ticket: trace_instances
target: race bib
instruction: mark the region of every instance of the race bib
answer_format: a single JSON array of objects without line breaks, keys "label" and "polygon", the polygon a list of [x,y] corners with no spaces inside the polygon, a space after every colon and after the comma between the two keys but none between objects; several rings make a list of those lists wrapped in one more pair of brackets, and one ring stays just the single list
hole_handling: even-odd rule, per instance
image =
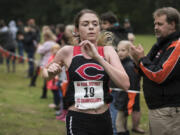
[{"label": "race bib", "polygon": [[98,108],[103,105],[104,105],[104,97],[103,86],[103,82],[101,81],[76,81],[74,82],[75,94],[75,106],[76,108],[84,110],[89,109],[94,109]]}]

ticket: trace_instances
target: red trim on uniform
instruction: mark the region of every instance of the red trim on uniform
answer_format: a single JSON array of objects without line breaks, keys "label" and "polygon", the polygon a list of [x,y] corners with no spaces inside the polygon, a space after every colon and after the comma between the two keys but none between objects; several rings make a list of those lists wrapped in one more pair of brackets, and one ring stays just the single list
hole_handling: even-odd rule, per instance
[{"label": "red trim on uniform", "polygon": [[79,54],[81,54],[81,47],[79,46],[74,46],[73,51],[73,56],[75,56]]},{"label": "red trim on uniform", "polygon": [[[73,51],[73,56],[75,56],[81,54],[82,54],[81,51],[81,46],[74,46]],[[100,46],[98,46],[98,53],[102,56],[104,57],[104,47]]]},{"label": "red trim on uniform", "polygon": [[98,49],[98,53],[102,56],[104,57],[104,47],[103,46],[99,46]]},{"label": "red trim on uniform", "polygon": [[149,79],[153,81],[158,83],[162,83],[168,76],[171,72],[176,64],[180,56],[180,42],[179,40],[177,41],[172,43],[172,45],[171,45],[167,48],[174,47],[174,49],[169,57],[164,63],[162,66],[162,69],[156,72],[153,72],[148,69],[145,67],[144,66],[142,62],[140,63],[140,67],[141,69]]}]

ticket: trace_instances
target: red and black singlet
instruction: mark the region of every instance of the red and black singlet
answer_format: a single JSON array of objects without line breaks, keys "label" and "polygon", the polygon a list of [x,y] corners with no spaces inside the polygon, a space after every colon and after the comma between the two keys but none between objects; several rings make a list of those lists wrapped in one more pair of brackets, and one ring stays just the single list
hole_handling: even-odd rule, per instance
[{"label": "red and black singlet", "polygon": [[[71,64],[67,72],[67,76],[69,84],[67,89],[65,98],[64,99],[64,107],[67,108],[75,103],[75,86],[74,82],[76,81],[80,82],[95,81],[101,81],[103,85],[102,84],[103,90],[103,99],[105,103],[108,103],[112,101],[112,98],[109,92],[109,77],[107,73],[106,73],[104,69],[96,60],[92,59],[87,59],[82,55],[81,48],[80,46],[74,46],[73,51],[73,56]],[[104,56],[104,47],[98,47],[98,52],[103,58]],[[90,94],[94,95],[93,94],[93,91],[91,89]]]}]

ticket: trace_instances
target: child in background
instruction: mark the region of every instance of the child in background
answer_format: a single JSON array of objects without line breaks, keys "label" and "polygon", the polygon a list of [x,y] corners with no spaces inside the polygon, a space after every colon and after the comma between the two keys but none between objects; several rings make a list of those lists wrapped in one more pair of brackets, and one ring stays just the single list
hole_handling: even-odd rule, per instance
[{"label": "child in background", "polygon": [[66,115],[67,114],[67,110],[63,108],[63,97],[65,96],[67,87],[68,85],[67,77],[66,74],[65,67],[62,67],[62,71],[59,76],[58,85],[60,93],[60,114],[56,116],[56,119],[62,121],[66,122],[65,121]]},{"label": "child in background", "polygon": [[127,116],[131,114],[134,107],[138,108],[138,110],[140,110],[140,106],[135,105],[135,98],[137,94],[140,90],[140,77],[138,73],[136,72],[136,68],[134,63],[130,55],[130,45],[132,45],[133,44],[129,41],[127,40],[123,40],[121,41],[120,41],[117,47],[117,52],[120,59],[125,70],[129,77],[130,81],[130,87],[128,91],[128,92],[123,91],[119,90],[117,96],[116,96],[114,105],[115,107],[118,111],[116,119],[116,126],[117,134],[120,135],[129,135],[129,132],[127,128]]},{"label": "child in background", "polygon": [[[133,109],[131,116],[132,116],[132,131],[136,133],[143,134],[145,133],[145,131],[139,127],[141,115],[140,108],[139,109],[140,103],[140,96],[138,92],[135,98],[135,104],[134,102],[135,106],[134,104]],[[128,39],[133,45],[135,40],[135,35],[132,33],[128,33]]]},{"label": "child in background", "polygon": [[[59,80],[59,76],[57,74],[54,78],[46,82],[47,89],[51,90],[53,94],[53,98],[55,106],[56,114],[56,115],[60,115],[60,93],[59,88],[57,84]],[[51,51],[52,55],[50,57],[48,61],[48,64],[53,60],[57,52],[60,48],[60,45],[58,44],[56,44],[52,46]]]},{"label": "child in background", "polygon": [[[51,55],[51,49],[54,44],[56,44],[56,37],[53,32],[52,32],[48,26],[43,26],[42,31],[42,40],[43,42],[39,44],[38,44],[37,48],[36,53],[40,55],[40,59],[35,71],[30,81],[30,85],[28,86],[34,86],[32,87],[36,86],[36,81],[41,69],[42,68],[47,64],[48,60]],[[45,83],[46,85],[46,81],[45,80],[43,86],[42,90],[42,94],[41,98],[47,98],[47,89]]]}]

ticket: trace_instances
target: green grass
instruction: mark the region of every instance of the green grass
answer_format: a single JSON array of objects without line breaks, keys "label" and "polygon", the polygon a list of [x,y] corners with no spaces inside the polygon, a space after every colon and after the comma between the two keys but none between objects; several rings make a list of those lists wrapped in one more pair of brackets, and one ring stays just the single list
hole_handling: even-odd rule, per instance
[{"label": "green grass", "polygon": [[37,81],[37,86],[35,87],[28,87],[29,83],[29,79],[25,78],[27,69],[27,66],[18,64],[17,67],[16,73],[6,73],[6,69],[5,65],[0,65],[0,135],[65,135],[65,123],[60,121],[55,120],[55,113],[53,109],[48,108],[48,104],[53,102],[52,97],[51,91],[48,91],[48,99],[40,99],[41,94],[42,90],[42,79],[39,77]]},{"label": "green grass", "polygon": [[[51,91],[48,91],[48,99],[40,99],[41,94],[42,90],[43,81],[41,77],[38,78],[36,87],[28,87],[29,83],[29,79],[25,78],[27,70],[27,62],[25,65],[17,64],[17,68],[15,73],[7,73],[5,63],[2,65],[0,65],[0,135],[65,135],[65,123],[55,119],[55,114],[54,110],[49,108],[48,105],[53,102],[52,95]],[[135,44],[141,43],[144,46],[146,54],[149,49],[155,43],[155,38],[151,35],[136,35]],[[146,130],[147,132],[145,135],[148,135],[148,111],[147,107],[144,100],[143,93],[141,95],[141,112],[142,114],[140,127]],[[131,129],[131,117],[130,115],[128,123],[129,129]],[[131,135],[139,135],[137,134],[131,133]]]}]

